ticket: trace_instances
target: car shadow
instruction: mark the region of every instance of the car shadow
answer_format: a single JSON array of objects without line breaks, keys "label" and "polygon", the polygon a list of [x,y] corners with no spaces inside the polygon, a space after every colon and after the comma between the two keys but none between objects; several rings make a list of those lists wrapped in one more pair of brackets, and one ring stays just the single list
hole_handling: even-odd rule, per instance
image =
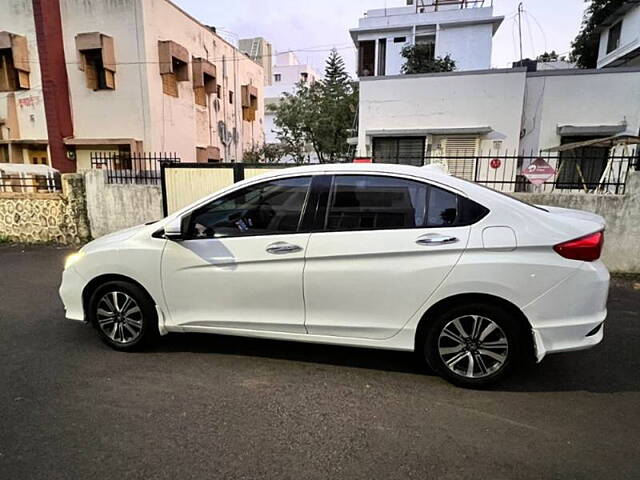
[{"label": "car shadow", "polygon": [[[166,353],[178,353],[182,352],[253,357],[293,361],[335,366],[411,374],[420,377],[427,375],[432,377],[436,376],[416,353],[327,345],[218,335],[189,333],[185,334],[171,334],[162,338],[152,351]],[[540,365],[532,361],[524,362],[506,379],[488,390],[498,392],[552,392],[583,391],[595,393],[640,392],[640,375],[636,374],[640,369],[640,359],[634,355],[631,344],[620,349],[619,335],[614,333],[599,346],[587,351],[548,355]]]},{"label": "car shadow", "polygon": [[151,351],[167,353],[185,352],[196,353],[205,353],[285,360],[345,367],[418,374],[429,373],[428,367],[422,364],[413,352],[403,352],[299,342],[210,334],[185,333],[181,334],[170,334],[162,338]]}]

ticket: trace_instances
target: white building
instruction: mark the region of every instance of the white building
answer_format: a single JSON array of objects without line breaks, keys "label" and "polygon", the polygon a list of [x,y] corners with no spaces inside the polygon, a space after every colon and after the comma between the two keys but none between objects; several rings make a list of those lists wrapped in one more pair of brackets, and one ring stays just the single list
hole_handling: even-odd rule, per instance
[{"label": "white building", "polygon": [[370,76],[395,75],[399,74],[404,63],[401,53],[404,46],[414,44],[431,44],[434,57],[444,57],[449,54],[454,61],[459,71],[487,69],[491,67],[492,38],[505,17],[493,15],[492,0],[407,0],[407,6],[371,10],[367,11],[359,21],[358,27],[350,30],[351,36],[358,50],[358,76],[363,77]]},{"label": "white building", "polygon": [[215,33],[215,28],[202,24],[168,0],[129,0],[120,3],[89,0],[50,0],[39,2],[28,0],[5,0],[0,20],[0,162],[46,163],[64,172],[90,168],[90,151],[130,152],[139,151],[175,152],[184,161],[242,160],[244,151],[263,142],[263,68]]},{"label": "white building", "polygon": [[604,68],[626,66],[640,66],[640,0],[627,0],[621,7],[602,23],[600,27],[601,34],[597,68]]},{"label": "white building", "polygon": [[270,144],[278,143],[275,131],[276,129],[274,122],[275,115],[266,108],[267,105],[273,104],[278,102],[284,93],[293,93],[300,82],[308,84],[312,84],[321,77],[318,74],[311,65],[302,63],[293,52],[283,52],[275,56],[276,61],[273,70],[273,75],[272,84],[265,88],[265,120],[264,124],[265,138],[265,143]]}]

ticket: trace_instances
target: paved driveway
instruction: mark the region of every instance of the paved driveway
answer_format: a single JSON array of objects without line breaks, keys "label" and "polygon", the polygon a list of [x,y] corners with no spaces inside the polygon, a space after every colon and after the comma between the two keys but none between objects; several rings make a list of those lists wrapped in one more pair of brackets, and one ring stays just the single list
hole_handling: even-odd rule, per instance
[{"label": "paved driveway", "polygon": [[502,479],[525,478],[640,478],[640,291],[633,290],[631,282],[618,282],[611,292],[610,313],[604,344],[590,351],[548,357],[541,365],[532,366],[493,391],[469,391],[456,388],[423,370],[412,354],[202,335],[170,335],[149,353],[119,354],[104,346],[90,327],[65,320],[57,289],[65,251],[49,247],[35,248],[0,247],[0,479],[55,478],[260,478],[291,479],[339,478]]}]

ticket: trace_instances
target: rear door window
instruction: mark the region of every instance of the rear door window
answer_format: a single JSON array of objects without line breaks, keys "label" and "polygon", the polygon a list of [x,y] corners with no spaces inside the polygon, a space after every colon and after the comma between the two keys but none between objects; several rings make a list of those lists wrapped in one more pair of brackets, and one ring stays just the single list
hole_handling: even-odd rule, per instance
[{"label": "rear door window", "polygon": [[476,222],[489,213],[487,209],[470,200],[449,191],[421,182],[389,176],[363,175],[340,175],[334,177],[324,229],[330,231],[402,229],[448,227],[468,225]]}]

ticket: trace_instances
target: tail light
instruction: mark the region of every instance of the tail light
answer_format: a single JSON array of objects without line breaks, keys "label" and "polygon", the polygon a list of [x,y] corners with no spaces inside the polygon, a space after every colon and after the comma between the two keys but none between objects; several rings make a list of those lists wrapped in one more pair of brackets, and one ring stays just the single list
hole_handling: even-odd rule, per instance
[{"label": "tail light", "polygon": [[597,260],[600,258],[604,242],[604,232],[600,231],[580,238],[559,244],[554,246],[554,250],[564,258],[589,262]]}]

